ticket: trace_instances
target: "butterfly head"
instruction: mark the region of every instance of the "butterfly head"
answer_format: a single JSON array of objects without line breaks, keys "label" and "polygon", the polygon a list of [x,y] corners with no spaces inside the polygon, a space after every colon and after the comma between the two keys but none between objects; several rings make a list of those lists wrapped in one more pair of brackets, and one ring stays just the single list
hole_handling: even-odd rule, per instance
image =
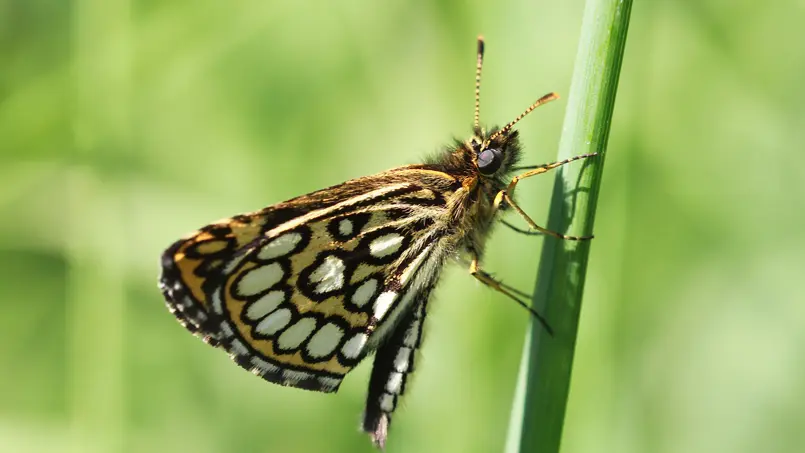
[{"label": "butterfly head", "polygon": [[517,131],[509,130],[502,133],[494,131],[490,134],[486,134],[482,132],[476,134],[470,141],[470,146],[472,150],[472,160],[479,174],[486,177],[493,177],[499,174],[505,174],[512,165],[519,160],[520,148]]},{"label": "butterfly head", "polygon": [[[477,120],[474,126],[474,135],[468,143],[471,153],[472,161],[479,174],[484,177],[493,178],[498,178],[506,175],[519,159],[520,149],[518,134],[513,128],[519,121],[539,106],[558,98],[557,93],[549,93],[530,105],[525,111],[503,127],[498,129],[493,129],[488,132],[480,127]],[[476,118],[478,118],[476,105]]]}]

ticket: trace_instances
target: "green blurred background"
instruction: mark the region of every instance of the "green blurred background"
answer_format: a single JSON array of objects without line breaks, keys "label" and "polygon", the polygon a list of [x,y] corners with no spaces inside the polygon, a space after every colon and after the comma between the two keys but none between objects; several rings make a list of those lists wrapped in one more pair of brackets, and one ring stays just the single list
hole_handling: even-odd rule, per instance
[{"label": "green blurred background", "polygon": [[[583,1],[458,1],[424,2],[345,0],[335,2],[96,0],[0,0],[0,452],[254,452],[373,451],[357,428],[368,379],[368,362],[349,375],[337,396],[272,386],[256,378],[184,331],[166,310],[156,286],[159,254],[171,241],[205,223],[389,167],[416,162],[456,136],[465,138],[471,128],[475,35],[488,38],[481,119],[498,125],[511,119],[538,96],[553,90],[567,96],[582,16]],[[593,243],[563,446],[563,452],[805,452],[805,124],[805,1],[642,1],[634,5]],[[528,316],[513,303],[475,283],[460,266],[451,266],[434,298],[421,365],[391,429],[389,452],[489,452],[502,450]],[[519,288],[532,289],[541,241],[499,229],[490,243],[486,267]],[[561,100],[534,112],[521,126],[528,164],[554,159],[565,103]],[[519,195],[528,211],[544,224],[552,176],[521,183]]]}]

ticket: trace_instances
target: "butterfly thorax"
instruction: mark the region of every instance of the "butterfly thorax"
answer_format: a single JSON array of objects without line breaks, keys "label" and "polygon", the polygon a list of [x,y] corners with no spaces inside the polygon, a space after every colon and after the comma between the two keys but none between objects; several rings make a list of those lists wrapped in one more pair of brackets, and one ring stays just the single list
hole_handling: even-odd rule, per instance
[{"label": "butterfly thorax", "polygon": [[488,132],[479,128],[473,137],[466,141],[458,141],[439,155],[435,156],[424,167],[442,172],[453,177],[460,183],[460,187],[449,195],[448,202],[449,212],[445,221],[447,226],[454,231],[456,237],[464,239],[457,246],[471,249],[479,253],[483,250],[484,241],[494,222],[496,210],[493,205],[495,197],[503,190],[511,179],[512,169],[520,159],[520,147],[517,131],[511,131],[495,136],[495,129]]}]

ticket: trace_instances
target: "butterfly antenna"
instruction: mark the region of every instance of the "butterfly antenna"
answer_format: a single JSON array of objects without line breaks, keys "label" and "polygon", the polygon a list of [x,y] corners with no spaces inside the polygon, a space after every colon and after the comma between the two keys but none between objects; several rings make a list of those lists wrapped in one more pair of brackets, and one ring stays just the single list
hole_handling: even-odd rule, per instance
[{"label": "butterfly antenna", "polygon": [[475,89],[475,98],[474,121],[474,131],[479,134],[480,128],[479,122],[480,118],[480,89],[482,68],[483,64],[484,44],[484,39],[482,35],[479,35],[477,39],[477,61],[476,66]]},{"label": "butterfly antenna", "polygon": [[555,100],[559,98],[558,94],[553,92],[543,96],[536,101],[530,106],[522,113],[504,127],[491,135],[487,141],[490,142],[499,136],[506,133],[517,123],[527,115],[539,106],[551,101]]}]

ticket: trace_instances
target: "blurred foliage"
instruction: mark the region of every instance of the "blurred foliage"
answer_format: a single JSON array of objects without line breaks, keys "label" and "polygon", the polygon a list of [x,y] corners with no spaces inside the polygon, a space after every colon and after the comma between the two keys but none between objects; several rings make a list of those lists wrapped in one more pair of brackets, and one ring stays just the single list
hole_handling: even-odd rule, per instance
[{"label": "blurred foliage", "polygon": [[[481,116],[488,123],[505,123],[538,96],[551,90],[567,93],[581,19],[582,2],[375,2],[352,0],[338,2],[93,0],[0,2],[0,296],[0,452],[196,451],[200,452],[372,451],[357,427],[369,374],[365,364],[348,377],[338,395],[324,395],[265,384],[185,332],[165,309],[155,283],[160,251],[182,234],[215,219],[258,208],[341,181],[421,159],[455,136],[466,137],[471,123],[475,35],[488,38]],[[685,1],[635,2],[597,219],[564,438],[564,452],[792,452],[805,447],[805,303],[801,283],[805,253],[805,50],[805,2]],[[472,281],[461,266],[452,266],[435,296],[421,365],[392,427],[388,451],[498,451],[502,449],[526,321],[523,310]],[[489,244],[486,267],[521,289],[532,288],[540,242],[500,228]],[[554,160],[564,106],[559,101],[536,111],[520,126],[529,164]],[[551,178],[521,184],[518,195],[536,219],[544,219]]]}]

